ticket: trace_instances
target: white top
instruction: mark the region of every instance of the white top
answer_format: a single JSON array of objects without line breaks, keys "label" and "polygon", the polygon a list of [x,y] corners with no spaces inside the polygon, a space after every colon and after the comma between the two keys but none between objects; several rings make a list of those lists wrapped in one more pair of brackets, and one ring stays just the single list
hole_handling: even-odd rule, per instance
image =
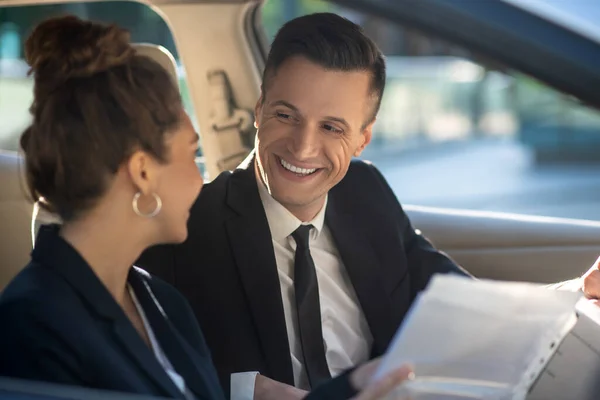
[{"label": "white top", "polygon": [[[128,285],[128,290],[136,308],[141,318],[155,356],[167,374],[180,391],[181,391],[188,400],[197,400],[193,394],[187,387],[183,378],[175,370],[166,355],[163,351],[154,333],[152,328],[147,319],[146,315],[130,285]],[[156,299],[152,296],[158,308],[161,309],[161,308]]]}]

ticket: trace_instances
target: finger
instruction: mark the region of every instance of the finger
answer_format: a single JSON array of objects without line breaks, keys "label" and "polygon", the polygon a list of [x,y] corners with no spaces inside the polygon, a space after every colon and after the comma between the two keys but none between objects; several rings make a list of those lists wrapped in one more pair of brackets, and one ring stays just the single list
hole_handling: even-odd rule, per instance
[{"label": "finger", "polygon": [[582,276],[584,278],[593,273],[600,270],[600,255],[595,262],[590,267]]},{"label": "finger", "polygon": [[394,371],[378,381],[370,385],[363,391],[359,395],[355,400],[373,400],[380,399],[389,394],[399,385],[404,381],[408,379],[413,379],[414,375],[412,371],[409,367],[403,367],[398,370]]},{"label": "finger", "polygon": [[390,373],[381,379],[371,384],[356,397],[355,400],[374,400],[379,399],[388,394],[401,383],[405,380],[415,378],[411,368],[407,366],[404,366]]},{"label": "finger", "polygon": [[373,375],[377,370],[380,363],[380,358],[376,358],[361,366],[356,369],[350,376],[351,385],[358,391],[360,391],[366,387],[371,379]]},{"label": "finger", "polygon": [[600,297],[600,271],[596,270],[592,271],[584,278],[582,288],[583,292],[586,297],[594,299]]},{"label": "finger", "polygon": [[380,364],[381,360],[379,359],[375,359],[368,362],[368,363],[364,365],[363,370],[365,374],[366,375],[370,378],[375,372],[378,368]]},{"label": "finger", "polygon": [[379,359],[375,361],[371,361],[361,367],[355,377],[356,388],[363,389],[368,383],[377,370],[380,364]]}]

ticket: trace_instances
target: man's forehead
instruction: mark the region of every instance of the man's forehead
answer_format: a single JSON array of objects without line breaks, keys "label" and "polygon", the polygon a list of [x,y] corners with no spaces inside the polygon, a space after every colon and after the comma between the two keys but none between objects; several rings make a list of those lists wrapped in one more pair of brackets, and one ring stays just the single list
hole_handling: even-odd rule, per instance
[{"label": "man's forehead", "polygon": [[360,73],[353,74],[337,71],[330,71],[322,70],[318,73],[308,73],[304,71],[282,70],[272,77],[264,94],[266,106],[281,105],[302,111],[317,110],[328,110],[340,113],[355,113],[363,109],[366,103],[371,103],[370,83],[368,77],[361,78]]}]

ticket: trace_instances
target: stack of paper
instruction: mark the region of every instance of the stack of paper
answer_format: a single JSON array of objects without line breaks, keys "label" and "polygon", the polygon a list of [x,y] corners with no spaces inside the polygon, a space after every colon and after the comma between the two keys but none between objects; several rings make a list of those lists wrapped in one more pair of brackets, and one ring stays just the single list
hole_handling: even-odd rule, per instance
[{"label": "stack of paper", "polygon": [[581,295],[577,293],[551,290],[535,284],[478,280],[450,275],[440,275],[434,277],[427,288],[416,300],[388,350],[374,379],[379,378],[392,369],[408,363],[413,365],[416,376],[415,380],[403,384],[391,398],[406,392],[414,400],[501,399],[522,400],[577,319],[574,308]]},{"label": "stack of paper", "polygon": [[577,322],[562,342],[546,367],[527,395],[527,400],[598,400],[600,391],[600,307],[584,298],[577,303],[576,309],[578,317]]}]

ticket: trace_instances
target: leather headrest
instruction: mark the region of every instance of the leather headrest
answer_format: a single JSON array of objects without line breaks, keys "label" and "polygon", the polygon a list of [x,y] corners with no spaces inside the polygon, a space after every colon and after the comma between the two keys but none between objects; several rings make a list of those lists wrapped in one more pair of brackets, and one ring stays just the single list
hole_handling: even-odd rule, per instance
[{"label": "leather headrest", "polygon": [[160,64],[172,77],[175,83],[178,84],[178,80],[177,65],[175,60],[172,54],[167,49],[162,46],[152,44],[140,43],[136,43],[131,46],[135,49],[138,54],[148,57]]}]

